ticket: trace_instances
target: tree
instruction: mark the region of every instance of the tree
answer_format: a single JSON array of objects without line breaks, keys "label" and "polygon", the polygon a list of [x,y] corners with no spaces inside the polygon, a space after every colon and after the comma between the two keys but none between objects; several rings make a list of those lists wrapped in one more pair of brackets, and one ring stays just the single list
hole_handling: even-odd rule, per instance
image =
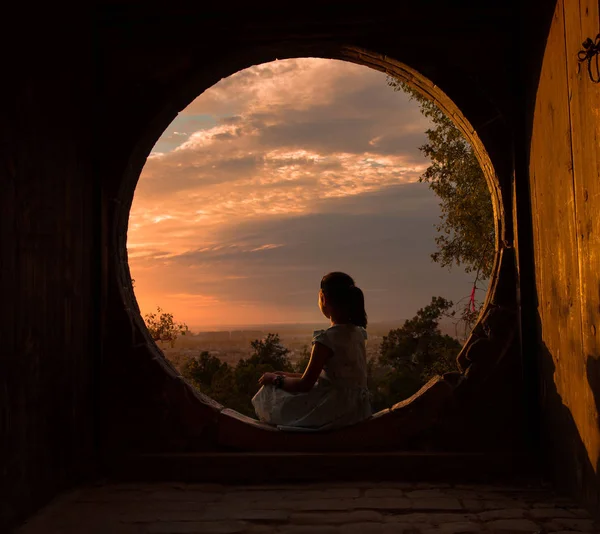
[{"label": "tree", "polygon": [[453,340],[459,350],[461,347],[460,343],[449,336],[440,334],[439,323],[442,317],[452,317],[456,314],[452,310],[453,302],[441,297],[432,297],[431,303],[418,311],[412,319],[406,320],[401,328],[391,330],[383,339],[380,348],[380,357],[382,361],[395,367],[399,367],[407,363],[429,365],[439,356],[448,342],[446,338]]},{"label": "tree", "polygon": [[478,281],[490,279],[495,255],[495,235],[493,210],[490,192],[482,170],[471,146],[451,120],[430,100],[401,80],[388,77],[388,84],[396,91],[403,91],[417,102],[423,115],[432,121],[433,127],[425,132],[428,142],[420,148],[421,152],[431,160],[431,164],[420,178],[421,183],[426,181],[440,199],[441,221],[436,227],[438,234],[436,238],[437,251],[431,255],[432,260],[444,267],[462,266],[467,273],[475,272],[474,290],[461,317],[465,322],[472,324],[479,314],[474,302]]},{"label": "tree", "polygon": [[368,369],[368,385],[371,396],[371,403],[373,411],[376,412],[392,406],[396,403],[409,397],[418,391],[422,385],[422,381],[418,372],[414,366],[405,366],[396,368],[376,362],[374,359],[370,359]]},{"label": "tree", "polygon": [[214,376],[221,371],[223,367],[228,367],[228,364],[213,356],[207,351],[201,351],[199,358],[191,358],[182,366],[182,375],[196,385],[200,389],[204,391],[211,387]]},{"label": "tree", "polygon": [[300,357],[297,361],[293,366],[293,372],[300,373],[304,373],[309,363],[311,355],[311,351],[309,349],[308,345],[304,345]]},{"label": "tree", "polygon": [[175,322],[172,314],[165,312],[159,307],[157,307],[157,313],[146,314],[144,317],[145,323],[149,333],[154,341],[169,342],[173,348],[175,341],[179,335],[185,335],[189,330],[186,324],[184,323]]},{"label": "tree", "polygon": [[286,371],[291,371],[292,367],[288,355],[290,351],[282,345],[278,334],[273,334],[269,333],[263,340],[255,340],[250,343],[254,351],[247,362],[255,364],[271,365],[275,370]]},{"label": "tree", "polygon": [[221,362],[217,357],[211,355],[206,351],[202,351],[199,358],[192,358],[187,361],[182,368],[182,376],[188,380],[193,386],[213,399],[221,404],[238,411],[247,415],[252,415],[251,409],[251,404],[246,396],[240,395],[237,389],[234,372],[230,365],[225,362]]},{"label": "tree", "polygon": [[418,311],[412,319],[406,320],[402,327],[391,330],[383,339],[380,349],[379,362],[370,361],[368,369],[369,386],[373,397],[372,402],[375,410],[387,407],[412,395],[434,376],[456,370],[456,357],[462,345],[455,339],[440,332],[439,323],[442,317],[453,317],[456,312],[452,311],[453,302],[441,297],[432,297],[431,303]]},{"label": "tree", "polygon": [[292,371],[292,365],[288,357],[289,349],[282,345],[278,334],[269,334],[262,340],[255,340],[251,342],[252,352],[248,359],[240,359],[234,368],[206,351],[202,351],[198,358],[194,358],[187,361],[182,368],[182,375],[195,387],[218,402],[226,406],[251,417],[255,415],[251,400],[259,388],[258,380],[263,373],[277,371]]},{"label": "tree", "polygon": [[255,395],[259,388],[258,381],[261,375],[266,372],[283,371],[291,372],[293,368],[288,356],[290,351],[282,345],[278,334],[273,334],[269,333],[263,340],[255,340],[251,342],[253,352],[249,358],[239,360],[234,372],[237,392],[242,396],[248,399],[248,409],[253,413],[254,411],[250,402],[251,398]]}]

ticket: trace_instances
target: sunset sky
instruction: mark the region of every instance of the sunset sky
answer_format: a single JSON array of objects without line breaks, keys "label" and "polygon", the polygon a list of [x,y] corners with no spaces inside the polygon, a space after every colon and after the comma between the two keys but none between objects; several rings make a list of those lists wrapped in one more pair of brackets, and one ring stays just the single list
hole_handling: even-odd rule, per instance
[{"label": "sunset sky", "polygon": [[382,73],[350,63],[318,59],[294,59],[253,66],[215,84],[181,112],[157,142],[140,177],[131,212],[128,237],[129,262],[142,314],[161,306],[195,331],[216,326],[321,321],[316,297],[322,275],[333,270],[347,271],[364,291],[370,321],[384,321],[409,318],[435,295],[457,300],[470,293],[471,277],[454,268],[451,273],[430,261],[440,211],[437,198],[418,179],[428,164],[417,148],[424,143],[428,122],[405,94],[392,91]]}]

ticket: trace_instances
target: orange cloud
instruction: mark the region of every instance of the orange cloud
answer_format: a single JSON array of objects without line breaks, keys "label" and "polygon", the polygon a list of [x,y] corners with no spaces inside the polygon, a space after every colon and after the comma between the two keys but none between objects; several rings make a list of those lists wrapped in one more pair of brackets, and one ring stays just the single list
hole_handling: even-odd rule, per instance
[{"label": "orange cloud", "polygon": [[[275,241],[268,235],[250,235],[245,239],[223,241],[223,233],[263,221],[276,221],[283,226],[294,218],[329,213],[345,199],[357,198],[418,181],[427,164],[418,151],[427,122],[405,95],[395,94],[385,83],[385,75],[350,63],[317,59],[295,59],[254,66],[219,82],[189,105],[166,131],[148,159],[138,183],[131,212],[128,234],[128,255],[139,304],[143,312],[162,306],[189,323],[245,322],[262,317],[267,321],[313,319],[318,312],[302,312],[292,304],[269,305],[256,296],[248,297],[246,287],[239,283],[247,277],[231,266],[246,259],[248,254],[263,255],[287,246],[285,241]],[[201,280],[206,290],[198,293],[186,289]],[[184,266],[182,259],[193,255],[194,263]]]}]

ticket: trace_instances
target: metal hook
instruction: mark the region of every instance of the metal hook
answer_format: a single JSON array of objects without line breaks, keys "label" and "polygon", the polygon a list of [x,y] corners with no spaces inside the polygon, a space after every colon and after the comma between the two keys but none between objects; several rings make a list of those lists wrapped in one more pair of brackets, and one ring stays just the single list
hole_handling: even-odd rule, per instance
[{"label": "metal hook", "polygon": [[[593,83],[600,83],[600,66],[598,58],[600,54],[600,32],[596,37],[594,41],[590,38],[588,38],[582,43],[583,49],[577,53],[578,61],[579,62],[577,72],[579,75],[581,68],[581,63],[587,61],[588,69],[588,74]],[[592,59],[595,58],[595,64],[596,76],[592,71]]]}]

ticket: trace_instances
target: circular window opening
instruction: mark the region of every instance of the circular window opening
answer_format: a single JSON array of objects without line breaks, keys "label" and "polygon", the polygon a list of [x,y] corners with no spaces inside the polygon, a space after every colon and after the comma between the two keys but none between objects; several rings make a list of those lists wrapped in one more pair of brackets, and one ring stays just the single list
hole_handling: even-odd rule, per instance
[{"label": "circular window opening", "polygon": [[368,316],[368,381],[373,411],[382,410],[414,394],[433,376],[457,370],[456,359],[488,299],[488,282],[497,270],[496,243],[498,193],[489,163],[479,146],[471,146],[474,134],[465,136],[444,110],[399,70],[389,75],[348,61],[302,58],[261,64],[242,70],[207,89],[174,119],[155,144],[140,175],[130,213],[127,240],[127,254],[135,296],[149,334],[165,356],[189,383],[225,406],[255,418],[251,401],[262,373],[276,371],[302,374],[308,364],[313,331],[330,326],[317,307],[319,280],[329,271],[347,271],[364,291]]}]

